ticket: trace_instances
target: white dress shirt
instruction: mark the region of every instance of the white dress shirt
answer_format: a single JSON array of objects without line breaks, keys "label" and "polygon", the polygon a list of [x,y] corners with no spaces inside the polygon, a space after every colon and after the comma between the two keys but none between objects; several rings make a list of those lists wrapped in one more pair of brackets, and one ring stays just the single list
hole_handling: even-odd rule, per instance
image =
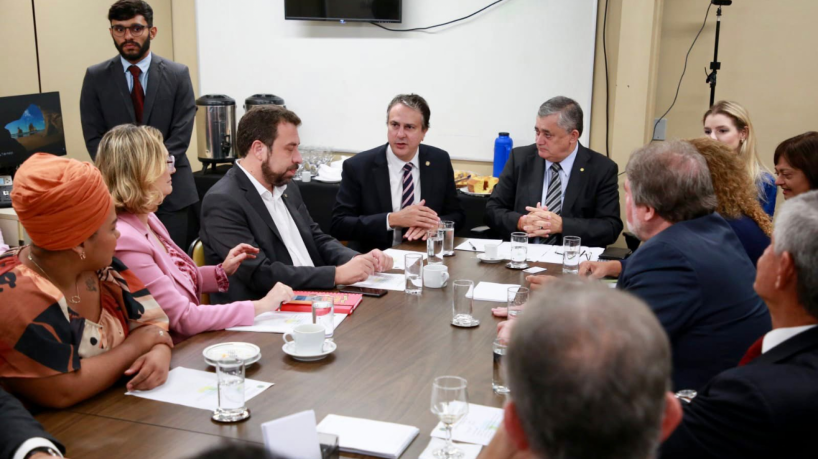
[{"label": "white dress shirt", "polygon": [[141,72],[139,79],[145,94],[147,93],[148,73],[152,57],[152,52],[149,52],[142,60],[135,64],[132,64],[124,58],[120,56],[128,86],[129,94],[133,89],[133,76],[128,69],[131,65],[135,65],[140,68]]},{"label": "white dress shirt", "polygon": [[315,267],[298,229],[288,209],[283,201],[282,196],[288,185],[275,187],[273,192],[264,187],[260,182],[241,166],[241,159],[235,162],[241,171],[245,173],[260,195],[281,237],[282,241],[287,249],[292,260],[293,266],[304,266]]},{"label": "white dress shirt", "polygon": [[813,324],[813,325],[800,326],[796,327],[790,327],[775,329],[767,333],[764,337],[762,343],[762,354],[767,352],[776,346],[797,335],[817,326]]},{"label": "white dress shirt", "polygon": [[[403,169],[406,162],[398,158],[393,152],[390,145],[387,145],[386,155],[389,174],[392,208],[393,212],[397,212],[401,210],[403,190]],[[420,188],[419,155],[419,148],[411,161],[407,162],[412,165],[412,177],[414,185],[414,199],[412,204],[417,204],[421,198]],[[393,246],[402,243],[402,231],[393,231]],[[389,226],[389,212],[386,219],[386,226],[387,230],[394,230],[395,228]]]},{"label": "white dress shirt", "polygon": [[11,459],[23,459],[33,450],[37,448],[50,448],[56,452],[61,458],[63,456],[57,447],[50,441],[41,437],[35,437],[27,440],[21,445],[17,449]]},{"label": "white dress shirt", "polygon": [[[578,150],[579,143],[577,142],[576,146],[571,154],[559,163],[561,168],[559,175],[561,183],[561,204],[564,203],[565,194],[572,169]],[[551,178],[551,166],[553,162],[546,160],[545,163],[545,170],[541,200],[541,205],[545,205],[547,201],[547,194]]]}]

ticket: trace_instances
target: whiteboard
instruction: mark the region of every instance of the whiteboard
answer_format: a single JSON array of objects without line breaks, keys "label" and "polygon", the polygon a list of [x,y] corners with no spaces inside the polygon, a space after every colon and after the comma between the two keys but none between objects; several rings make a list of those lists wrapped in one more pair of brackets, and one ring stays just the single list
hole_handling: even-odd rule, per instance
[{"label": "whiteboard", "polygon": [[[506,0],[465,21],[426,32],[391,33],[368,23],[345,23],[284,20],[283,0],[197,0],[196,5],[201,94],[226,94],[237,100],[237,120],[243,115],[243,99],[255,93],[273,93],[285,99],[287,107],[298,114],[303,123],[299,130],[302,145],[331,147],[335,151],[359,152],[386,143],[386,108],[391,99],[399,93],[417,93],[424,97],[431,107],[430,128],[423,142],[446,150],[454,159],[492,161],[493,145],[499,131],[509,131],[515,146],[533,144],[537,107],[552,96],[563,95],[575,99],[584,110],[584,130],[581,140],[587,146],[590,127],[597,0]],[[438,24],[473,13],[493,0],[403,0],[403,24],[386,24],[393,28],[411,28]]]}]

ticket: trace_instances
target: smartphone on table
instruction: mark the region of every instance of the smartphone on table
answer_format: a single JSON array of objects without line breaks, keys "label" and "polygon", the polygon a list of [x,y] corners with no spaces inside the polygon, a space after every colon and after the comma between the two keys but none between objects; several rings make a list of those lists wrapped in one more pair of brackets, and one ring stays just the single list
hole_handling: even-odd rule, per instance
[{"label": "smartphone on table", "polygon": [[387,290],[381,289],[361,287],[349,286],[340,286],[338,290],[342,293],[361,294],[365,296],[376,297],[381,297],[387,294],[388,292]]}]

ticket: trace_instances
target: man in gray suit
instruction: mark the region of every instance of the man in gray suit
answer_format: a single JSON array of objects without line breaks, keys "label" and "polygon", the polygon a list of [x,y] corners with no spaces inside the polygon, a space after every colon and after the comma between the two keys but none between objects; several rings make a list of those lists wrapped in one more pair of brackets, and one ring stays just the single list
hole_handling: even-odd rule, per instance
[{"label": "man in gray suit", "polygon": [[296,289],[330,289],[339,284],[350,284],[364,280],[373,273],[392,269],[392,259],[376,248],[364,255],[346,247],[329,235],[323,233],[311,217],[303,201],[298,186],[287,186],[303,161],[297,146],[300,142],[297,129],[301,121],[294,112],[275,106],[259,106],[248,111],[239,122],[236,138],[239,161],[207,193],[203,199],[201,237],[204,247],[207,264],[216,264],[223,260],[232,247],[240,243],[248,243],[261,249],[255,258],[245,260],[230,280],[227,294],[211,294],[216,303],[259,299],[278,281]]},{"label": "man in gray suit", "polygon": [[190,164],[186,156],[191,136],[196,108],[191,80],[186,66],[164,59],[150,51],[151,40],[157,35],[157,28],[153,26],[153,10],[146,2],[138,0],[119,0],[109,10],[110,32],[119,55],[87,69],[83,84],[80,102],[81,119],[85,143],[93,160],[96,156],[98,144],[105,133],[115,126],[128,123],[153,126],[163,134],[166,147],[175,160],[176,171],[172,176],[173,191],[164,201],[156,213],[167,229],[175,243],[186,250],[198,232],[197,193]]}]

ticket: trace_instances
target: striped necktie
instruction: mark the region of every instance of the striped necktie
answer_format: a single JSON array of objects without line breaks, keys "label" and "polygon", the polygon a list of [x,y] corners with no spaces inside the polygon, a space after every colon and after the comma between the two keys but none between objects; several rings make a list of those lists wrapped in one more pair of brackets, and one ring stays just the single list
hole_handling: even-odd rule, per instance
[{"label": "striped necktie", "polygon": [[[562,186],[559,172],[561,171],[561,167],[559,163],[552,163],[550,168],[551,174],[547,193],[546,204],[545,204],[548,210],[558,215],[561,215],[562,197]],[[542,243],[552,245],[557,242],[557,235],[553,235],[545,239],[540,239]]]},{"label": "striped necktie", "polygon": [[413,178],[412,173],[412,163],[406,163],[403,168],[403,190],[401,204],[401,209],[411,205],[414,203],[414,198],[415,194]]}]

